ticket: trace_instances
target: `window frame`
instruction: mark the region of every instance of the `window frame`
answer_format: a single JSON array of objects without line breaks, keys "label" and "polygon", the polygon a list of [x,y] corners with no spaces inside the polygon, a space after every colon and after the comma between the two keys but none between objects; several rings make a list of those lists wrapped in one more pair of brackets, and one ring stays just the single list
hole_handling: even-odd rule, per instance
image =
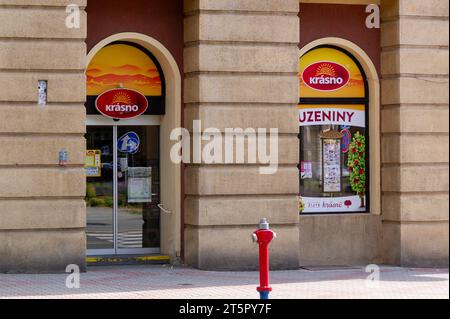
[{"label": "window frame", "polygon": [[[320,44],[303,53],[299,58],[299,64],[302,57],[312,51],[322,48],[330,48],[341,52],[348,56],[356,65],[361,73],[364,83],[364,98],[338,98],[334,97],[330,98],[301,98],[301,92],[299,92],[299,100],[298,105],[328,105],[332,104],[337,105],[365,105],[365,137],[366,143],[365,147],[366,183],[366,192],[365,196],[366,200],[365,207],[365,211],[349,211],[341,212],[337,211],[309,212],[299,212],[300,215],[327,215],[334,214],[339,215],[362,214],[371,214],[371,177],[370,154],[371,145],[370,144],[370,109],[370,94],[368,78],[364,69],[358,59],[351,53],[347,50],[336,45],[326,44]],[[299,132],[298,136],[299,142],[299,161],[302,157],[301,127],[299,124]],[[302,197],[301,178],[301,174],[299,174],[299,197]],[[300,170],[301,163],[299,163],[298,168]]]}]

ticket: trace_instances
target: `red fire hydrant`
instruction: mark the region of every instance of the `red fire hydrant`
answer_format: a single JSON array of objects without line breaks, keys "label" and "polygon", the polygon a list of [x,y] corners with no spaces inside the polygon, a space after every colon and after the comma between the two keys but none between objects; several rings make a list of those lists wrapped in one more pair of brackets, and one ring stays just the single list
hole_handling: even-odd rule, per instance
[{"label": "red fire hydrant", "polygon": [[260,286],[256,288],[260,295],[260,299],[269,299],[269,293],[273,290],[269,285],[269,256],[268,247],[271,241],[276,237],[276,233],[269,229],[269,224],[266,218],[260,220],[259,229],[255,231],[252,235],[253,241],[259,243],[259,253],[260,275]]}]

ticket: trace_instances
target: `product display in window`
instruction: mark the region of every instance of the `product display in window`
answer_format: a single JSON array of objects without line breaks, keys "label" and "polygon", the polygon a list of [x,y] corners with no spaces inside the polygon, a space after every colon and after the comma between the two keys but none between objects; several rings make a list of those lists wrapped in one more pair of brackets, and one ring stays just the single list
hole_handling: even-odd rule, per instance
[{"label": "product display in window", "polygon": [[360,205],[364,199],[366,190],[365,165],[366,161],[365,138],[366,133],[364,115],[365,111],[363,106],[351,106],[354,110],[348,109],[353,118],[360,118],[360,122],[345,122],[339,123],[327,120],[319,122],[304,122],[300,128],[301,162],[300,186],[302,199],[304,203],[303,212],[347,212],[366,211],[365,205]]}]

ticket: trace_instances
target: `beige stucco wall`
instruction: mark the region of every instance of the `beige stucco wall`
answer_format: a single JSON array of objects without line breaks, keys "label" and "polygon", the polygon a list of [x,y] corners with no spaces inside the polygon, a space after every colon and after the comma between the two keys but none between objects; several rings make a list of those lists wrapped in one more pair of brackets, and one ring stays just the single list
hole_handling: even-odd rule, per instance
[{"label": "beige stucco wall", "polygon": [[333,214],[329,215],[301,215],[299,228],[300,232],[300,263],[303,267],[326,266],[343,266],[366,265],[375,263],[378,264],[382,262],[382,258],[380,246],[381,230],[381,216],[373,214],[346,214],[342,215]]},{"label": "beige stucco wall", "polygon": [[[84,107],[85,93],[84,64],[85,58],[86,16],[84,12],[85,0],[0,0],[0,146],[2,150],[0,154],[0,271],[38,272],[43,271],[64,271],[67,264],[77,264],[84,270],[85,242],[85,177],[83,168],[85,143],[83,135],[85,131],[85,111]],[[69,29],[65,27],[66,6],[72,2],[81,6],[81,29]],[[37,80],[48,80],[48,105],[42,108],[37,105]],[[58,167],[58,152],[63,149],[67,150],[69,155],[68,167],[63,168]]]},{"label": "beige stucco wall", "polygon": [[280,142],[281,164],[277,173],[273,175],[260,175],[256,164],[223,165],[185,165],[185,261],[190,265],[205,269],[253,269],[257,267],[257,247],[252,243],[250,235],[255,229],[261,217],[267,217],[279,237],[271,247],[271,263],[274,268],[295,268],[299,266],[298,215],[297,197],[298,191],[298,128],[296,107],[298,96],[297,69],[299,31],[298,0],[219,1],[213,0],[186,0],[185,5],[185,120],[188,128],[193,118],[202,120],[203,128],[216,127],[223,132],[226,127],[263,128],[278,127],[284,142]]},{"label": "beige stucco wall", "polygon": [[383,247],[385,262],[398,265],[411,266],[448,266],[449,240],[449,191],[448,174],[449,145],[448,134],[449,130],[448,39],[448,18],[449,2],[445,0],[422,1],[418,0],[382,1],[382,113],[382,135]]}]

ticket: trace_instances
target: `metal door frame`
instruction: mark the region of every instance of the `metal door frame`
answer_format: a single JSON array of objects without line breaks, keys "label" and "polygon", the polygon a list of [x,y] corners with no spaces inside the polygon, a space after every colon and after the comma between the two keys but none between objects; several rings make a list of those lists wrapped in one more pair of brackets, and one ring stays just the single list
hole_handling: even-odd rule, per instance
[{"label": "metal door frame", "polygon": [[107,249],[87,249],[87,256],[118,255],[128,255],[151,254],[157,254],[161,252],[161,248],[118,248],[118,244],[117,240],[118,234],[118,179],[117,181],[118,152],[117,148],[118,130],[119,126],[161,126],[161,116],[144,115],[135,119],[115,121],[115,120],[101,116],[93,115],[88,115],[87,117],[86,126],[110,126],[113,131],[113,217],[113,248]]}]

